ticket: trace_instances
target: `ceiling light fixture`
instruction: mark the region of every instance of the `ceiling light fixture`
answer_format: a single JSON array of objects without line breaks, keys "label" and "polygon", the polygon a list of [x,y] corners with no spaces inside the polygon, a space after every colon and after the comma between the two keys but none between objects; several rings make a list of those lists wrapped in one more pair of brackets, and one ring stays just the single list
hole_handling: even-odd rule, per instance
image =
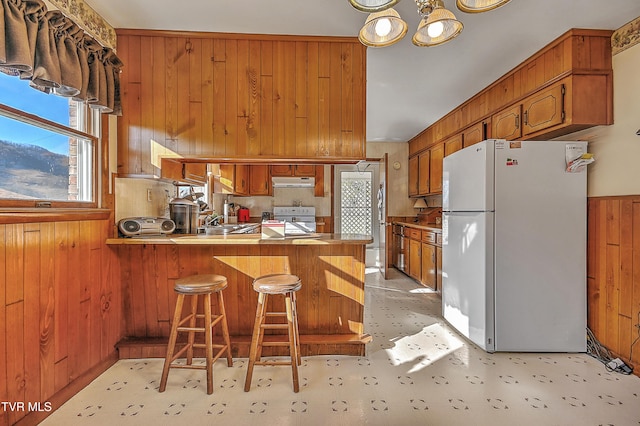
[{"label": "ceiling light fixture", "polygon": [[399,0],[349,0],[350,4],[355,8],[360,11],[369,13],[381,11],[392,7],[397,4]]},{"label": "ceiling light fixture", "polygon": [[360,32],[358,37],[361,43],[370,47],[382,47],[389,46],[397,42],[404,37],[408,30],[406,22],[401,19],[399,14],[392,8],[370,14]]},{"label": "ceiling light fixture", "polygon": [[[389,46],[401,40],[408,30],[407,25],[401,18],[397,12],[392,8],[399,0],[349,0],[350,4],[359,11],[371,12],[358,36],[362,44],[371,47],[382,47]],[[451,40],[460,34],[464,25],[457,19],[453,13],[445,8],[443,0],[415,0],[421,19],[417,31],[412,40],[415,45],[421,47],[439,45]],[[456,0],[456,5],[461,11],[469,13],[478,13],[492,10],[509,2],[511,0]]]},{"label": "ceiling light fixture", "polygon": [[458,8],[460,10],[467,13],[479,13],[489,11],[499,7],[509,2],[511,0],[456,0],[456,5]]}]

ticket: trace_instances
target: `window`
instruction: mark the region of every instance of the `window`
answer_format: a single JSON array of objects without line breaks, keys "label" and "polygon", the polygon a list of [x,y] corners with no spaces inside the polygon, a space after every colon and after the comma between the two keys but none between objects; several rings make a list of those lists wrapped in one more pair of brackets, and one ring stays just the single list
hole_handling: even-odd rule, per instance
[{"label": "window", "polygon": [[98,139],[100,120],[99,112],[69,98],[45,93],[30,87],[28,81],[0,73],[0,177],[0,206],[35,206],[43,202],[56,207],[71,207],[82,206],[91,207],[96,205]]}]

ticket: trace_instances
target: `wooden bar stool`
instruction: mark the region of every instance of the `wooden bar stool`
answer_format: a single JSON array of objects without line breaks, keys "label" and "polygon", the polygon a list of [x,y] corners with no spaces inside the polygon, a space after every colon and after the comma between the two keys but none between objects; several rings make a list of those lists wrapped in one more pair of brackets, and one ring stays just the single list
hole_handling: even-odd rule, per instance
[{"label": "wooden bar stool", "polygon": [[[222,354],[226,352],[227,363],[229,367],[233,365],[229,335],[222,292],[227,286],[227,280],[225,276],[211,274],[187,276],[175,281],[174,290],[177,294],[177,301],[163,369],[160,384],[159,392],[165,392],[168,375],[170,368],[205,369],[207,377],[207,394],[213,394],[213,364]],[[193,348],[205,348],[206,365],[192,366]],[[224,344],[213,344],[212,328],[217,324],[221,324]],[[174,354],[177,337],[179,332],[188,332],[188,339],[187,344]],[[182,319],[182,312],[185,296],[191,296],[191,312]],[[217,294],[218,300],[219,314],[215,315],[211,313],[211,297],[213,293]],[[204,314],[197,314],[199,295],[204,295]],[[195,332],[205,333],[205,343],[195,343]],[[173,362],[182,356],[186,351],[186,365],[176,364]],[[196,327],[196,319],[203,319],[202,327]],[[213,349],[218,349],[217,354],[213,354]],[[188,322],[188,326],[182,326]]]},{"label": "wooden bar stool", "polygon": [[[256,278],[253,283],[254,290],[259,293],[256,314],[251,343],[248,367],[244,389],[247,393],[250,389],[254,365],[291,365],[293,378],[293,392],[299,392],[298,367],[301,363],[300,346],[296,302],[296,293],[301,287],[301,282],[299,276],[287,274],[271,274]],[[290,353],[290,361],[261,361],[262,346],[288,346]],[[264,341],[264,329],[288,329],[288,342]],[[267,312],[268,295],[284,295],[286,312]],[[267,323],[267,317],[286,317],[287,323]]]}]

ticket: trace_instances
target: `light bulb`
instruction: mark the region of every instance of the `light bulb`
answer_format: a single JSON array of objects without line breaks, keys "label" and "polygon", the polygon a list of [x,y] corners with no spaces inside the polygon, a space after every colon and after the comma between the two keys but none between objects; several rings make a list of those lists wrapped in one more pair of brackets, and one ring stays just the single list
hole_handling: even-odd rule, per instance
[{"label": "light bulb", "polygon": [[443,32],[444,28],[444,26],[442,22],[438,21],[433,23],[428,26],[427,31],[428,35],[432,38],[436,38],[440,36]]},{"label": "light bulb", "polygon": [[375,25],[375,31],[376,35],[380,37],[384,37],[388,35],[391,31],[391,21],[387,18],[378,19]]}]

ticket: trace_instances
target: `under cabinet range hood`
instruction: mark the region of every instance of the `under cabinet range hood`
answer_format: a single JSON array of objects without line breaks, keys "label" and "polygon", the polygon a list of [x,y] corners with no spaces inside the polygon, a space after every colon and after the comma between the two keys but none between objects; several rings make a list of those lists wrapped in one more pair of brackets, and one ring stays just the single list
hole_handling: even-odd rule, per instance
[{"label": "under cabinet range hood", "polygon": [[315,178],[311,177],[272,177],[272,184],[273,188],[313,188],[315,185]]}]

